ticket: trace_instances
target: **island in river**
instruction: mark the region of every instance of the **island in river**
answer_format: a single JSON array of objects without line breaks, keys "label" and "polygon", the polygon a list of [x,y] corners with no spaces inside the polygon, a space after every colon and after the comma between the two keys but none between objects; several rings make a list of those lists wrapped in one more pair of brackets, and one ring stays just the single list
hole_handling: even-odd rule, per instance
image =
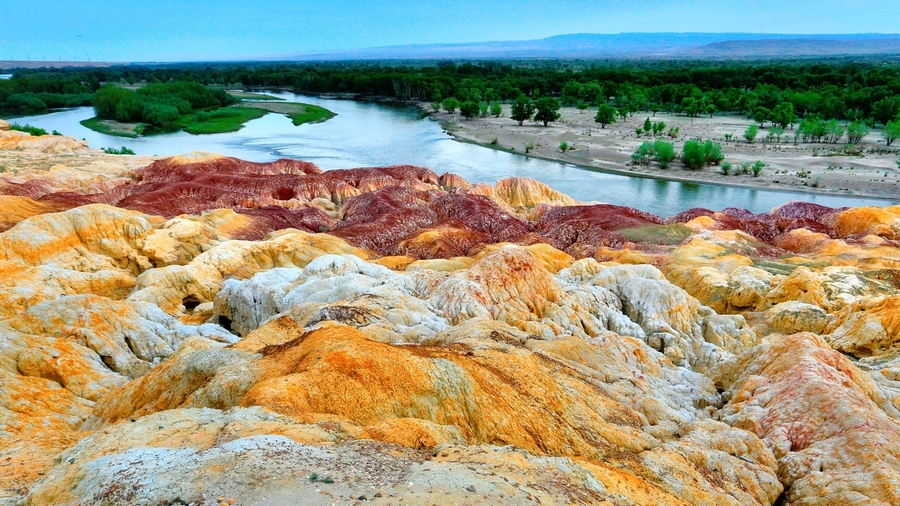
[{"label": "island in river", "polygon": [[198,111],[182,115],[167,128],[154,127],[145,123],[133,122],[124,122],[96,117],[81,121],[82,125],[97,132],[116,136],[133,138],[146,135],[184,131],[194,135],[225,133],[240,130],[248,121],[259,118],[269,113],[282,114],[289,117],[295,126],[307,123],[314,123],[326,121],[337,114],[322,107],[310,104],[295,102],[284,102],[276,97],[253,93],[235,92],[231,94],[243,101],[239,104],[210,110]]}]

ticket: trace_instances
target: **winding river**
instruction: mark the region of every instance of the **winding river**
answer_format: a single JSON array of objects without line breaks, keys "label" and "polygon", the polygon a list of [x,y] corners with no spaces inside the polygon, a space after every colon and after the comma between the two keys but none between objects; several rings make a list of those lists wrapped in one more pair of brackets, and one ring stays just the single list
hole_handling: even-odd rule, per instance
[{"label": "winding river", "polygon": [[438,173],[454,172],[471,182],[495,183],[499,179],[514,176],[528,177],[542,181],[580,201],[597,201],[633,207],[662,216],[669,216],[694,207],[717,209],[739,207],[759,213],[793,200],[804,200],[834,207],[874,205],[881,206],[900,203],[900,197],[895,201],[880,199],[843,197],[676,182],[591,171],[568,164],[537,159],[499,151],[453,140],[436,121],[426,118],[415,107],[359,101],[330,99],[283,93],[269,93],[291,101],[299,101],[319,105],[339,114],[325,123],[295,126],[284,115],[270,114],[249,122],[238,132],[202,136],[180,133],[131,139],[100,134],[84,127],[78,122],[93,116],[93,109],[86,107],[15,119],[20,124],[29,124],[87,140],[93,148],[127,146],[138,154],[159,155],[175,155],[200,150],[262,162],[288,157],[314,162],[324,169],[407,164],[426,166]]}]

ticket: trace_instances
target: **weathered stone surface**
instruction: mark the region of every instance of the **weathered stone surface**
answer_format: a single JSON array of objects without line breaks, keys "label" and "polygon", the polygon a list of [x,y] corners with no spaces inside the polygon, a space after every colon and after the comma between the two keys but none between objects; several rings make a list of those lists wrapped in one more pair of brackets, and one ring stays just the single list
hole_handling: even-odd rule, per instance
[{"label": "weathered stone surface", "polygon": [[753,432],[763,439],[779,461],[779,477],[786,488],[785,503],[809,505],[860,504],[897,504],[900,500],[900,447],[895,443],[900,437],[899,412],[876,383],[839,353],[830,349],[825,341],[813,334],[803,333],[787,337],[770,337],[769,341],[750,350],[736,360],[722,364],[715,378],[731,399],[721,412],[721,419],[732,426]]},{"label": "weathered stone surface", "polygon": [[[794,202],[765,213],[696,209],[665,219],[632,209],[601,204],[581,205],[536,181],[513,177],[491,186],[413,166],[326,171],[295,159],[259,164],[203,153],[158,160],[100,155],[75,142],[0,132],[0,163],[15,158],[18,172],[0,178],[0,504],[148,504],[234,500],[239,504],[354,503],[421,503],[547,504],[898,504],[897,420],[900,415],[900,253],[894,208],[839,209]],[[45,165],[65,155],[66,165]],[[333,484],[308,478],[333,476]]]},{"label": "weathered stone surface", "polygon": [[[361,429],[379,439],[427,447],[429,438],[449,439],[451,443],[511,445],[527,451],[589,459],[594,480],[618,484],[616,492],[643,503],[648,493],[693,504],[719,500],[727,504],[768,504],[782,488],[774,479],[772,455],[756,440],[707,417],[716,395],[708,381],[695,373],[685,373],[635,339],[607,338],[593,344],[574,338],[549,342],[530,341],[523,347],[492,340],[467,340],[450,347],[393,346],[374,342],[355,329],[333,324],[308,333],[285,320],[275,320],[244,341],[228,350],[214,347],[175,355],[168,362],[99,402],[87,428],[101,428],[120,420],[145,420],[188,408],[264,407],[304,422],[344,427],[351,434]],[[609,378],[626,375],[633,381],[604,386]],[[640,390],[644,396],[622,395],[628,404],[615,400],[619,395]],[[609,468],[616,468],[617,479],[606,476]],[[411,438],[407,435],[413,426],[420,436]],[[617,358],[613,361],[604,358],[608,352]]]}]

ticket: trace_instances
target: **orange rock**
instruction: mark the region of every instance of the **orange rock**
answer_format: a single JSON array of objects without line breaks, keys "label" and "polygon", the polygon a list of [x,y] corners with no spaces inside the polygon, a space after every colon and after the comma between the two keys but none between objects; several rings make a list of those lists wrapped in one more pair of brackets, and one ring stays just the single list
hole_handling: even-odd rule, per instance
[{"label": "orange rock", "polygon": [[815,505],[860,504],[900,504],[900,447],[889,442],[900,440],[899,412],[882,390],[864,373],[838,352],[834,351],[819,337],[809,333],[775,338],[748,351],[736,361],[722,365],[717,375],[717,383],[724,387],[731,400],[722,410],[722,420],[736,427],[753,432],[764,440],[779,461],[779,478],[786,488],[785,503]]}]

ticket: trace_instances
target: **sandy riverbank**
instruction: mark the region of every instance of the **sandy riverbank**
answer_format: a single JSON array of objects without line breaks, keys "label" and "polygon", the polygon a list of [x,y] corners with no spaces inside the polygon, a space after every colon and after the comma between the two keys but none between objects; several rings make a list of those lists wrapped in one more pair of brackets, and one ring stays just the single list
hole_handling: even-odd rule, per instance
[{"label": "sandy riverbank", "polygon": [[[439,113],[435,115],[445,129],[458,140],[524,154],[526,145],[532,145],[529,156],[575,164],[585,168],[629,175],[678,181],[737,186],[773,190],[800,191],[821,194],[900,199],[900,171],[896,163],[900,146],[885,147],[880,131],[873,130],[856,148],[861,153],[854,156],[841,152],[847,144],[830,144],[794,143],[783,139],[793,137],[794,130],[787,130],[781,143],[761,143],[769,128],[762,128],[755,143],[749,145],[741,136],[751,122],[742,116],[728,115],[690,119],[684,116],[660,113],[655,116],[640,113],[602,129],[593,119],[594,111],[581,112],[574,108],[562,108],[560,121],[544,127],[539,123],[526,122],[521,126],[509,118],[509,105],[504,105],[503,116],[466,120],[458,114]],[[685,170],[678,159],[665,171],[654,163],[649,166],[631,165],[631,155],[642,142],[654,139],[645,135],[638,137],[634,129],[641,128],[647,116],[653,121],[664,121],[667,129],[678,126],[681,134],[675,139],[676,151],[680,152],[684,142],[690,138],[712,139],[721,144],[726,160],[735,165],[760,160],[767,164],[758,178],[748,175],[724,175],[719,166],[710,166],[698,171]],[[572,148],[563,153],[558,146],[564,141]],[[742,140],[725,141],[725,133]]]}]

